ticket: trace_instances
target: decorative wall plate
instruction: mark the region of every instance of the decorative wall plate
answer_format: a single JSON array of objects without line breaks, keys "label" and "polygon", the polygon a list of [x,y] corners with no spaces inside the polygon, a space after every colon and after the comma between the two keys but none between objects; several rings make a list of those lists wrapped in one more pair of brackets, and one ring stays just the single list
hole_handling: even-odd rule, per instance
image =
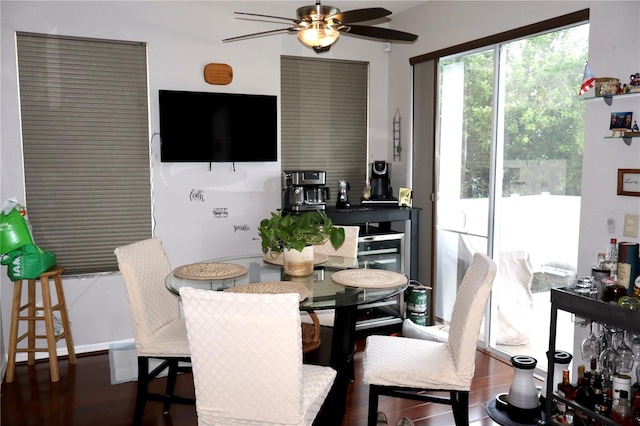
[{"label": "decorative wall plate", "polygon": [[231,263],[215,262],[206,262],[202,263],[195,263],[181,266],[176,268],[173,272],[176,277],[187,279],[200,280],[210,280],[234,278],[241,276],[247,273],[247,268],[241,265]]}]

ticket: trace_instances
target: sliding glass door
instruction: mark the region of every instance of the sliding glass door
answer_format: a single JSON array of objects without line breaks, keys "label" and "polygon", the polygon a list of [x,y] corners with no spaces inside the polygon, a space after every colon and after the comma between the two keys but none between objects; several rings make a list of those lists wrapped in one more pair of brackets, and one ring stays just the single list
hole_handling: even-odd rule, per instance
[{"label": "sliding glass door", "polygon": [[[549,288],[562,285],[575,274],[577,260],[584,109],[577,97],[587,52],[588,25],[582,25],[440,59],[438,67],[438,99],[436,154],[437,205],[436,210],[436,317],[446,323],[450,318],[457,287],[475,252],[490,254],[499,266],[494,284],[490,309],[481,338],[486,346],[507,354],[530,354],[536,358],[542,368],[546,368],[545,352],[548,342]],[[562,332],[565,339],[572,340],[572,328],[570,323]]]}]

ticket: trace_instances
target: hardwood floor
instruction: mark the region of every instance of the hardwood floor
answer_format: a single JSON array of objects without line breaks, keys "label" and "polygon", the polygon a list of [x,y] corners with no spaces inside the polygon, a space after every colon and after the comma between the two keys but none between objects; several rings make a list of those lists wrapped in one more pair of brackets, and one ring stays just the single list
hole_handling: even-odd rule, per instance
[{"label": "hardwood floor", "polygon": [[[79,356],[75,367],[62,358],[60,362],[60,381],[52,384],[49,379],[48,362],[37,362],[35,366],[17,365],[14,383],[8,384],[3,382],[1,390],[1,425],[9,426],[130,426],[133,418],[136,382],[111,385],[108,353]],[[513,370],[511,366],[478,350],[476,360],[476,369],[470,395],[470,425],[497,425],[486,415],[485,404],[501,392],[508,392],[513,376]],[[398,418],[405,416],[414,420],[416,425],[454,425],[450,406],[381,397],[379,408],[387,414],[390,425],[395,425]],[[341,426],[366,426],[368,390],[362,383],[362,341],[355,358],[355,381],[350,385],[347,413]],[[144,426],[197,426],[194,406],[172,405],[170,415],[163,417],[161,403],[148,401],[145,413]],[[192,376],[184,374],[178,378],[176,394],[193,396]],[[165,379],[156,379],[151,389],[163,389]]]}]

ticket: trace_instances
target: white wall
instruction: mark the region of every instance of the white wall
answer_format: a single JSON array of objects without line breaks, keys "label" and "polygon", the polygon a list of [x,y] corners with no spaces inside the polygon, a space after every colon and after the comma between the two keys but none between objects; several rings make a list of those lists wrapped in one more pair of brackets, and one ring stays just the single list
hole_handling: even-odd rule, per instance
[{"label": "white wall", "polygon": [[[159,131],[157,93],[159,89],[171,89],[280,95],[280,56],[284,55],[365,61],[370,62],[370,125],[372,160],[384,149],[391,119],[387,110],[388,76],[388,53],[384,52],[382,43],[344,36],[340,39],[330,52],[320,55],[301,45],[293,34],[282,34],[223,44],[222,38],[289,26],[278,24],[235,19],[232,11],[245,11],[293,18],[300,2],[144,1],[137,2],[89,1],[85,2],[29,1],[4,1],[0,2],[1,28],[1,161],[0,200],[13,196],[25,201],[19,119],[15,40],[16,31],[146,42],[148,49],[150,112],[150,135]],[[209,172],[209,164],[167,164],[159,162],[159,139],[150,137],[153,168],[153,204],[155,224],[154,234],[162,239],[173,266],[205,259],[260,251],[256,224],[280,205],[280,163],[242,164],[214,164]],[[65,278],[64,284],[74,340],[79,352],[104,348],[107,342],[132,338],[132,330],[122,281],[119,274],[81,279]],[[211,86],[203,80],[203,67],[211,62],[230,64],[234,74],[232,83],[226,86]],[[11,287],[4,266],[0,273],[0,307],[4,321],[4,338],[7,339],[10,313]],[[215,219],[212,211],[217,208],[227,208],[228,217]],[[191,190],[202,191],[204,202],[190,201]],[[350,1],[342,10],[365,6]]]}]

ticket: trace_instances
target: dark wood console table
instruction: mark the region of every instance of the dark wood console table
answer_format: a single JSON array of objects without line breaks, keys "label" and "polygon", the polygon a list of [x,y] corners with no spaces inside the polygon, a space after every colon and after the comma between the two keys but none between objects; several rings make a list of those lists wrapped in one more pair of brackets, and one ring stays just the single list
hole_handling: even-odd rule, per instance
[{"label": "dark wood console table", "polygon": [[383,224],[393,222],[406,221],[410,221],[410,231],[408,236],[410,240],[410,269],[408,274],[410,279],[419,281],[418,271],[419,253],[419,213],[420,209],[416,208],[402,207],[370,207],[354,207],[346,209],[339,209],[327,207],[326,212],[335,225],[365,225],[369,223],[378,223]]}]

